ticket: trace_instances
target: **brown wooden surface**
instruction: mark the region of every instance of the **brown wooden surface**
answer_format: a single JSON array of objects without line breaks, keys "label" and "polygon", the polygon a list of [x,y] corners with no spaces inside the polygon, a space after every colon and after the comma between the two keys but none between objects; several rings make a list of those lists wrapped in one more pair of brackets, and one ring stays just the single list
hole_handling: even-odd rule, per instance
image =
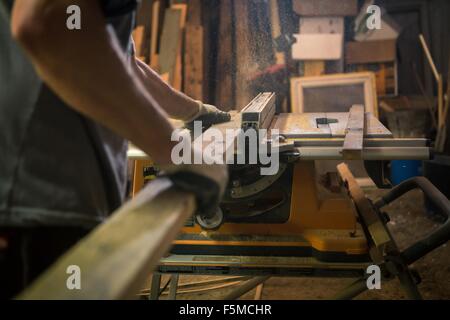
[{"label": "brown wooden surface", "polygon": [[[171,244],[186,221],[195,212],[195,203],[194,196],[190,194],[176,191],[169,180],[162,178],[153,182],[148,186],[134,199],[122,207],[109,219],[95,230],[61,258],[17,298],[22,299],[125,299],[135,299],[140,289],[144,287],[147,278],[170,248]],[[81,290],[68,290],[66,283],[69,276],[66,272],[67,268],[72,265],[80,266],[81,272]]]},{"label": "brown wooden surface", "polygon": [[133,32],[133,39],[135,43],[136,57],[140,58],[145,61],[145,58],[143,50],[144,41],[145,31],[145,27],[143,26],[137,26],[135,30]]},{"label": "brown wooden surface", "polygon": [[219,43],[217,57],[216,77],[217,81],[215,97],[217,106],[224,110],[232,110],[236,108],[235,103],[235,86],[233,74],[234,72],[235,53],[233,51],[234,47],[233,42],[233,33],[234,31],[232,23],[233,7],[233,0],[221,0],[219,10],[220,14],[219,27]]},{"label": "brown wooden surface", "polygon": [[180,10],[181,14],[179,24],[180,31],[181,35],[178,44],[177,52],[173,82],[173,87],[177,90],[181,91],[183,82],[183,59],[182,52],[184,45],[184,36],[186,24],[187,14],[187,4],[172,4],[171,8],[176,10]]},{"label": "brown wooden surface", "polygon": [[176,68],[178,51],[180,43],[182,36],[182,31],[180,28],[180,23],[182,15],[181,10],[177,9],[166,9],[164,21],[164,26],[162,31],[160,48],[160,52],[158,62],[159,62],[160,74],[169,73],[169,83],[174,84]]},{"label": "brown wooden surface", "polygon": [[293,8],[295,12],[299,15],[310,16],[353,16],[358,14],[357,0],[293,0]]},{"label": "brown wooden surface", "polygon": [[150,66],[157,71],[158,67],[158,60],[157,56],[158,54],[158,42],[160,34],[159,32],[160,20],[161,5],[161,1],[154,1],[152,8],[151,34],[150,37],[150,54],[149,52]]},{"label": "brown wooden surface", "polygon": [[379,41],[347,42],[345,46],[345,56],[346,64],[361,64],[368,63],[387,62],[391,62],[396,60],[396,40],[381,40]]},{"label": "brown wooden surface", "polygon": [[186,28],[185,54],[184,64],[185,62],[184,71],[184,92],[189,96],[197,100],[203,100],[203,29],[201,26],[188,24]]},{"label": "brown wooden surface", "polygon": [[244,108],[253,98],[253,94],[251,91],[249,78],[256,70],[252,55],[252,40],[253,36],[250,32],[249,19],[249,8],[250,4],[249,1],[234,1],[234,10],[235,26],[236,30],[235,34],[236,42],[236,73],[236,108]]}]

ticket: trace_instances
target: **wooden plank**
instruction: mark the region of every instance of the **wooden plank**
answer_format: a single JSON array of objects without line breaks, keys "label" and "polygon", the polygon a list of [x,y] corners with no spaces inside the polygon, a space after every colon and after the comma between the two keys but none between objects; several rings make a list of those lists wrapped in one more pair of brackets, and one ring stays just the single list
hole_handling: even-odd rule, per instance
[{"label": "wooden plank", "polygon": [[235,1],[234,4],[235,29],[236,59],[236,104],[237,108],[242,108],[248,104],[252,100],[253,96],[250,85],[249,75],[254,74],[256,70],[255,64],[252,57],[252,41],[253,37],[250,31],[249,20],[249,8],[250,4],[249,1]]},{"label": "wooden plank", "polygon": [[189,25],[201,26],[202,24],[202,12],[203,14],[202,5],[202,0],[187,0],[188,10],[187,17],[187,21]]},{"label": "wooden plank", "polygon": [[219,25],[219,43],[217,57],[216,75],[217,79],[217,83],[215,91],[216,103],[218,106],[224,110],[231,110],[236,108],[235,101],[235,82],[233,78],[235,61],[236,57],[233,51],[233,25],[232,21],[233,11],[233,0],[221,0],[219,10],[220,14]]},{"label": "wooden plank", "polygon": [[181,35],[178,46],[177,53],[175,68],[173,83],[174,88],[180,91],[182,90],[183,78],[183,61],[182,52],[184,44],[184,34],[186,25],[187,13],[187,4],[174,4],[170,7],[173,9],[180,10],[181,14],[179,24],[180,22],[180,27]]},{"label": "wooden plank", "polygon": [[365,111],[363,105],[356,105],[351,108],[347,125],[346,135],[342,152],[344,159],[361,159],[362,155],[364,140],[365,116]]},{"label": "wooden plank", "polygon": [[[166,254],[185,222],[196,211],[194,195],[176,190],[168,178],[161,178],[154,181],[134,199],[123,206],[109,219],[95,230],[61,258],[17,298],[29,300],[39,299],[61,299],[65,300],[92,299],[110,300],[115,299],[129,299],[136,298],[145,281],[158,264],[161,258]],[[68,290],[67,283],[68,278],[67,267],[77,265],[81,271],[81,290]]]},{"label": "wooden plank", "polygon": [[144,40],[145,32],[145,27],[143,26],[137,26],[135,30],[133,32],[133,39],[135,43],[136,57],[144,61],[145,63],[145,57],[143,51]]},{"label": "wooden plank", "polygon": [[160,10],[161,2],[159,1],[154,1],[152,8],[151,34],[150,45],[150,66],[155,70],[159,69],[158,68],[158,59],[157,57],[158,51],[159,27],[160,23],[159,19],[160,15]]},{"label": "wooden plank", "polygon": [[340,1],[332,0],[293,0],[293,9],[296,14],[303,16],[354,16],[358,14],[358,7],[357,0],[338,0]]},{"label": "wooden plank", "polygon": [[188,24],[186,28],[185,55],[184,80],[184,92],[189,96],[197,100],[203,100],[203,27]]},{"label": "wooden plank", "polygon": [[[271,30],[273,42],[277,39],[282,36],[281,25],[278,2],[277,0],[270,0],[270,10]],[[283,52],[278,52],[275,47],[273,45],[274,49],[275,63],[281,65],[285,65],[286,63],[285,53]]]},{"label": "wooden plank", "polygon": [[164,21],[164,25],[161,38],[160,51],[159,58],[160,74],[169,73],[169,83],[173,85],[175,76],[178,51],[182,35],[182,31],[180,28],[180,24],[182,12],[178,9],[166,9]]},{"label": "wooden plank", "polygon": [[396,60],[396,40],[381,40],[379,41],[347,42],[345,46],[345,56],[346,64],[363,64],[367,63],[388,62],[392,62]]}]

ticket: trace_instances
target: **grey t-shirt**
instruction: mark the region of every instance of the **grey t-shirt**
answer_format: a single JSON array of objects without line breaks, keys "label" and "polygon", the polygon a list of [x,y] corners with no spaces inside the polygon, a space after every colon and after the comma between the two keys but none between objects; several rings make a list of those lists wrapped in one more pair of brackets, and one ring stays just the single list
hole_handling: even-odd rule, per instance
[{"label": "grey t-shirt", "polygon": [[[10,12],[13,0],[0,0],[0,226],[77,226],[92,227],[103,220],[120,205],[125,196],[126,180],[126,158],[127,142],[109,130],[79,114],[59,99],[39,78],[22,50],[12,38],[10,28]],[[130,36],[134,22],[134,13],[137,0],[99,0],[105,13],[108,23],[112,25],[124,51],[130,51]],[[102,70],[92,70],[92,72],[102,72]]]}]

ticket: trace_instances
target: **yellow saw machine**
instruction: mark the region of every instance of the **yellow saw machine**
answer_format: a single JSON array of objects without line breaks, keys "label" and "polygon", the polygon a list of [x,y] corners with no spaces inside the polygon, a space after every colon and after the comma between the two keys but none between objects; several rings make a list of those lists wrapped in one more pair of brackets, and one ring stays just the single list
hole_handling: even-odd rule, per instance
[{"label": "yellow saw machine", "polygon": [[[400,186],[392,190],[385,200],[381,200],[375,204],[368,200],[346,164],[337,165],[348,160],[361,160],[368,174],[379,188],[389,187],[387,163],[392,160],[423,160],[431,158],[426,139],[397,139],[371,114],[365,112],[364,106],[349,106],[350,113],[338,113],[275,114],[275,95],[271,93],[262,93],[240,112],[233,113],[230,122],[211,127],[224,133],[229,129],[256,130],[266,129],[269,133],[266,143],[271,146],[277,145],[279,162],[278,171],[273,175],[261,175],[262,164],[229,164],[230,179],[223,201],[215,217],[210,219],[195,216],[188,221],[174,244],[170,255],[162,260],[158,271],[168,273],[233,274],[242,275],[337,275],[350,276],[361,275],[369,264],[388,265],[392,274],[401,275],[411,282],[411,274],[402,269],[396,262],[392,265],[386,264],[388,256],[401,256],[386,226],[389,217],[380,211],[381,207],[413,188],[422,188],[429,198],[435,200],[443,213],[449,214],[448,200],[423,178],[412,179],[407,186]],[[414,252],[414,258],[408,258],[407,264],[448,240],[449,225],[447,224],[432,235],[428,242],[410,250]],[[334,171],[321,173],[317,168],[324,162],[335,162]],[[141,159],[146,156],[130,149],[130,158]],[[396,267],[402,271],[395,272]]]}]

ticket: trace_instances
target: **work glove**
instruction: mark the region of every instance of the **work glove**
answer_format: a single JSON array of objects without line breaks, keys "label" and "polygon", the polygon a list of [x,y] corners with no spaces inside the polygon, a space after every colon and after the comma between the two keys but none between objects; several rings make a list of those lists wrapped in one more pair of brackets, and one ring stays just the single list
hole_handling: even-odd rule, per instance
[{"label": "work glove", "polygon": [[[220,225],[223,221],[215,222],[211,222],[212,224],[208,227],[209,219],[217,221],[217,213],[220,212],[219,205],[224,194],[228,179],[228,170],[226,165],[222,164],[185,164],[177,165],[172,164],[168,165],[160,165],[161,174],[170,178],[176,187],[184,191],[194,193],[197,201],[197,221],[201,220],[207,224],[201,226],[206,229],[214,229]],[[194,154],[202,151],[193,149],[191,159],[195,159]]]},{"label": "work glove", "polygon": [[194,128],[194,122],[202,122],[202,128],[208,128],[213,125],[216,124],[227,122],[231,120],[231,116],[228,112],[224,112],[220,110],[216,107],[212,105],[206,104],[200,101],[196,101],[199,107],[198,111],[192,118],[185,120],[185,127],[191,130]]}]

